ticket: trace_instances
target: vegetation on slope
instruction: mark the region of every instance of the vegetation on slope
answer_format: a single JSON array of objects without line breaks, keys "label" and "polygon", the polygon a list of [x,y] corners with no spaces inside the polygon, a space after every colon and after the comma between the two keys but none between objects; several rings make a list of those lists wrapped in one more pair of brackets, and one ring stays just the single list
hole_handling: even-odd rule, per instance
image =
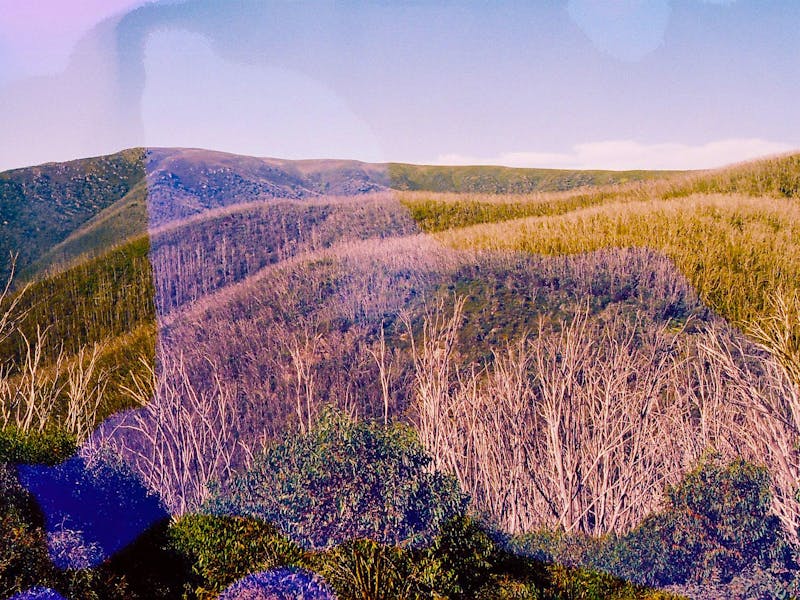
[{"label": "vegetation on slope", "polygon": [[709,454],[677,484],[666,489],[664,504],[625,535],[594,538],[544,531],[533,532],[515,539],[514,544],[518,550],[542,561],[586,566],[603,570],[645,585],[679,588],[691,597],[760,598],[792,598],[800,592],[796,558],[786,541],[785,532],[770,507],[771,496],[768,470],[740,459],[725,462],[719,455]]},{"label": "vegetation on slope", "polygon": [[[352,241],[411,232],[414,226],[394,209],[376,226],[369,209],[353,204],[320,206],[303,203],[230,208],[154,232],[152,246],[145,237],[34,284],[19,301],[29,315],[2,344],[12,389],[26,357],[24,340],[36,340],[47,323],[42,371],[46,376],[83,362],[75,354],[102,343],[99,360],[107,377],[99,419],[133,401],[149,405],[124,424],[147,437],[149,418],[162,445],[138,447],[134,435],[125,451],[150,458],[147,487],[161,494],[170,484],[179,514],[201,505],[210,479],[219,478],[225,490],[236,467],[246,473],[236,512],[271,519],[274,523],[221,519],[270,545],[280,539],[286,554],[269,554],[270,565],[324,573],[341,597],[360,597],[378,581],[414,597],[404,582],[451,597],[532,597],[623,592],[638,598],[644,592],[606,576],[539,566],[503,552],[488,528],[456,520],[454,526],[471,532],[453,545],[494,549],[449,561],[440,538],[425,537],[435,552],[379,544],[398,541],[367,531],[373,541],[353,541],[319,552],[300,551],[280,535],[293,512],[258,491],[267,480],[290,496],[312,482],[314,522],[298,523],[306,533],[351,503],[354,494],[361,506],[375,490],[385,504],[358,512],[357,535],[387,515],[382,480],[395,481],[398,471],[349,464],[353,457],[401,461],[403,469],[421,466],[420,453],[398,451],[406,437],[346,430],[344,446],[331,445],[332,458],[314,453],[334,436],[318,441],[313,428],[326,401],[337,400],[350,413],[411,420],[435,467],[455,473],[476,500],[476,508],[511,531],[555,519],[565,530],[618,534],[625,565],[648,556],[671,556],[659,539],[700,540],[676,563],[707,566],[708,577],[727,578],[746,561],[769,570],[784,550],[777,540],[796,536],[797,393],[769,357],[726,328],[694,330],[709,315],[654,251],[613,252],[597,257],[523,259],[516,253],[487,256],[436,249],[429,239]],[[796,159],[788,158],[722,172],[543,197],[429,197],[418,191],[403,196],[420,222],[431,231],[496,219],[506,222],[444,232],[441,237],[456,247],[520,250],[536,254],[574,254],[607,247],[644,246],[667,254],[715,309],[737,323],[760,323],[760,339],[787,364],[796,364],[799,264]],[[133,561],[144,575],[138,595],[153,597],[180,588],[211,589],[209,580],[157,581],[164,571],[135,555],[150,543],[165,549],[167,527],[161,524],[142,538],[127,556],[79,575],[124,586],[137,578],[126,570]],[[41,425],[29,432],[7,428],[0,437],[1,459],[40,462],[49,443],[63,456],[75,439]],[[707,442],[770,467],[770,474],[745,463],[691,475],[686,494],[669,491]],[[453,293],[464,296],[465,317],[453,327],[455,344],[426,343],[426,329]],[[257,433],[283,431],[294,422],[302,433],[268,449],[261,461],[232,461],[228,450],[255,447]],[[163,308],[165,351],[180,352],[180,369],[153,369],[156,306]],[[549,452],[538,433],[547,429],[576,433],[560,440],[575,460],[558,481],[556,463],[565,452]],[[208,548],[186,553],[171,547],[163,562],[183,574]],[[685,584],[699,581],[693,574],[647,575],[651,563],[639,565],[644,582]],[[653,508],[667,482],[667,509],[625,537],[642,512]],[[731,540],[729,522],[753,532],[754,556]],[[211,175],[190,165],[181,189],[199,191]],[[559,508],[547,503],[580,478],[583,487]],[[639,501],[620,489],[653,473]],[[734,490],[743,510],[727,513],[733,499],[712,497],[716,490]],[[166,462],[174,443],[195,448],[178,462]],[[613,475],[607,477],[593,450],[613,458]],[[348,486],[348,469],[366,473],[361,486]],[[542,468],[525,478],[522,468],[533,455]],[[248,427],[234,428],[231,407],[249,419]],[[215,518],[205,517],[199,536],[214,535]],[[55,587],[66,585],[56,569],[44,567]],[[134,382],[129,371],[143,355],[143,371]],[[686,512],[710,522],[692,530]],[[298,467],[285,482],[276,464]],[[607,354],[574,351],[603,343]],[[400,497],[413,506],[415,497],[402,484]],[[459,569],[475,578],[473,588],[460,580]],[[586,428],[563,419],[583,414]],[[657,431],[668,431],[671,438],[654,445]],[[194,482],[174,475],[204,471]],[[522,335],[541,323],[535,341]],[[669,378],[652,369],[669,363]],[[123,399],[123,384],[140,392]],[[324,470],[335,467],[341,472],[326,480]],[[249,281],[253,272],[284,260]],[[331,501],[330,490],[351,496]],[[582,313],[577,299],[589,296]],[[772,570],[765,584],[776,588]],[[367,451],[352,450],[366,439]],[[559,396],[562,383],[573,392]],[[675,389],[686,393],[673,403]]]},{"label": "vegetation on slope", "polygon": [[665,171],[604,171],[515,168],[496,166],[433,166],[396,163],[388,163],[387,168],[391,188],[406,191],[416,191],[495,194],[526,194],[534,192],[548,192],[561,191],[584,187],[626,183],[634,181],[645,181],[671,174]]},{"label": "vegetation on slope", "polygon": [[95,215],[122,198],[145,177],[144,154],[143,149],[131,149],[112,155],[61,163],[55,163],[0,173],[0,258],[0,279],[7,277],[9,265],[3,260],[12,252],[19,253],[19,267],[25,269]]},{"label": "vegetation on slope", "polygon": [[[255,158],[202,150],[135,148],[107,156],[44,165],[0,173],[0,257],[7,256],[9,251],[20,252],[19,270],[26,279],[86,255],[94,256],[145,232],[149,226],[159,225],[220,207],[272,199],[298,199],[332,195],[361,195],[394,189],[503,194],[566,190],[581,187],[649,180],[667,174],[654,172],[568,171],[495,167],[457,167],[360,163],[356,161],[294,161]],[[0,262],[0,278],[9,274]]]},{"label": "vegetation on slope", "polygon": [[[149,599],[239,597],[233,593],[267,594],[292,590],[291,581],[302,590],[315,586],[332,590],[340,600],[449,599],[537,599],[606,598],[623,600],[673,598],[595,571],[547,564],[510,551],[505,537],[465,513],[463,498],[450,479],[444,507],[417,497],[424,505],[396,503],[381,486],[335,485],[352,473],[362,474],[364,460],[371,460],[377,473],[394,473],[391,481],[413,494],[401,494],[401,500],[415,499],[416,482],[448,479],[425,468],[426,457],[408,427],[352,422],[342,415],[333,415],[305,437],[288,435],[282,442],[264,450],[265,459],[276,452],[295,467],[277,500],[285,503],[288,512],[274,514],[275,522],[229,515],[189,514],[171,522],[152,520],[161,514],[135,478],[115,463],[85,464],[77,459],[51,470],[32,469],[20,474],[12,465],[0,464],[0,518],[17,533],[0,545],[0,584],[5,596],[36,586],[53,588],[68,598]],[[392,534],[394,509],[409,509],[408,523],[427,530],[428,539],[411,545],[374,541],[373,536],[352,538],[360,530],[342,531],[319,549],[305,549],[283,534],[297,509],[291,504],[309,496],[317,500],[301,518],[312,528],[314,517],[322,523],[334,522],[340,510],[349,508],[353,493],[359,495],[359,512],[344,518],[344,524],[366,523],[378,537]],[[46,507],[48,519],[42,520],[34,497],[20,482],[46,494],[46,482],[74,483],[77,503]],[[152,523],[133,543],[116,552],[131,527],[109,528],[107,522],[124,506],[126,523]],[[233,488],[219,495],[237,501],[240,489]],[[250,496],[257,503],[274,504],[273,498]],[[308,441],[325,438],[323,446],[310,447]]]},{"label": "vegetation on slope", "polygon": [[800,154],[763,160],[717,170],[656,178],[653,172],[653,179],[620,185],[609,185],[554,194],[492,194],[404,193],[398,197],[426,232],[435,232],[478,224],[528,217],[554,216],[598,205],[682,198],[696,194],[741,194],[758,197],[791,198],[800,195]]},{"label": "vegetation on slope", "polygon": [[458,248],[514,249],[540,254],[557,254],[589,252],[600,248],[644,246],[663,252],[672,259],[697,290],[706,304],[734,323],[753,323],[770,313],[770,297],[780,289],[791,294],[800,290],[800,206],[794,200],[741,196],[722,196],[716,195],[626,204],[611,204],[559,216],[517,220],[450,231],[441,234],[441,240]]},{"label": "vegetation on slope", "polygon": [[40,258],[24,269],[21,275],[23,279],[39,279],[49,276],[55,272],[68,269],[76,264],[104,254],[113,248],[125,245],[147,234],[148,226],[148,187],[146,181],[142,180],[124,197],[98,213],[80,227],[70,233],[67,238],[51,247]]},{"label": "vegetation on slope", "polygon": [[144,366],[141,361],[152,362],[155,349],[155,310],[147,238],[140,238],[99,258],[87,261],[56,275],[28,285],[19,292],[0,299],[0,404],[3,424],[12,424],[26,435],[37,429],[41,435],[62,435],[64,431],[50,432],[51,427],[70,429],[70,435],[81,438],[89,433],[97,421],[132,405],[125,388],[130,384],[130,373],[140,373]]}]

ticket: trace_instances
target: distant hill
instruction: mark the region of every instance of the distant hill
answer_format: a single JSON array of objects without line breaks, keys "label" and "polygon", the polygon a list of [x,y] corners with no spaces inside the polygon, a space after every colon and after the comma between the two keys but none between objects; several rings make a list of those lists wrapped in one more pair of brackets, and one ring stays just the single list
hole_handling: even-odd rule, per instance
[{"label": "distant hill", "polygon": [[[133,192],[145,180],[144,150],[134,149],[108,156],[78,160],[62,163],[54,163],[0,173],[0,276],[4,275],[8,267],[8,254],[12,251],[19,254],[19,265],[24,268],[32,264],[48,250],[95,216]],[[146,207],[139,207],[139,219],[145,213]]]},{"label": "distant hill", "polygon": [[375,164],[349,160],[288,160],[250,157],[198,149],[135,148],[110,155],[61,163],[52,163],[0,173],[0,277],[8,272],[8,252],[19,253],[19,266],[24,276],[31,276],[53,265],[66,263],[84,254],[94,255],[157,226],[215,208],[274,199],[305,199],[322,196],[351,196],[391,190],[413,190],[439,192],[514,193],[567,190],[581,187],[638,181],[664,176],[666,172],[644,171],[577,171],[476,166],[461,167],[427,166],[393,163]]},{"label": "distant hill", "polygon": [[646,171],[642,170],[626,171],[538,169],[532,168],[514,168],[498,166],[431,166],[395,163],[388,163],[387,168],[392,188],[399,190],[468,193],[510,194],[525,194],[535,192],[546,192],[565,191],[590,186],[609,185],[654,179],[678,173],[677,171]]}]

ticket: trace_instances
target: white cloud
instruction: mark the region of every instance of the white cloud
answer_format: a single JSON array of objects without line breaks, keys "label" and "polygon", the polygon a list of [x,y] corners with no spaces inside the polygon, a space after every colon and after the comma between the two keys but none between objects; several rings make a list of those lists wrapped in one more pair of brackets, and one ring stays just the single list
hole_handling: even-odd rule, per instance
[{"label": "white cloud", "polygon": [[521,167],[577,169],[608,169],[612,170],[653,169],[675,170],[712,168],[759,157],[787,152],[797,148],[788,144],[754,138],[746,139],[730,139],[715,141],[700,145],[673,143],[646,144],[630,140],[615,140],[592,142],[575,145],[571,151],[562,153],[546,152],[509,152],[490,157],[469,156],[460,154],[442,154],[436,159],[437,164],[460,165],[488,164]]}]

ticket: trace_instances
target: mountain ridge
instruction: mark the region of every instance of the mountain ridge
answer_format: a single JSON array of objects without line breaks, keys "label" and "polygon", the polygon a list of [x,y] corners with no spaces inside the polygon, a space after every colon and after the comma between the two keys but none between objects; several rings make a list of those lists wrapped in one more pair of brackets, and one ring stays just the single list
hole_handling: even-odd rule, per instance
[{"label": "mountain ridge", "polygon": [[603,185],[658,178],[672,173],[657,171],[580,171],[482,166],[441,166],[400,163],[373,163],[342,159],[287,159],[249,156],[194,148],[138,148],[126,149],[113,154],[21,168],[0,172],[0,275],[6,276],[10,269],[9,253],[18,254],[18,267],[23,277],[30,278],[54,265],[66,263],[82,255],[92,255],[157,226],[212,209],[244,203],[282,199],[297,200],[325,196],[353,196],[392,191],[519,193],[569,190],[579,187]]}]

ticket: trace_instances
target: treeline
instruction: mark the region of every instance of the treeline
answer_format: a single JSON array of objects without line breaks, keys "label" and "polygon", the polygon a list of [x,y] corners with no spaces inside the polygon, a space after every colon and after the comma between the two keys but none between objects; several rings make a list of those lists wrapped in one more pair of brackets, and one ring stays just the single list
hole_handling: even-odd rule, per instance
[{"label": "treeline", "polygon": [[673,174],[665,171],[628,171],[568,170],[502,167],[498,166],[437,166],[390,163],[386,167],[390,187],[395,190],[477,194],[525,194],[562,191],[576,188],[600,186],[637,181],[648,181]]},{"label": "treeline", "polygon": [[[34,337],[37,328],[48,330],[44,351],[50,360],[60,352],[73,356],[84,346],[101,342],[133,331],[141,325],[155,323],[154,289],[149,257],[150,243],[145,235],[104,255],[77,265],[66,271],[33,283],[17,293],[19,297],[17,312],[26,316],[18,324],[19,331],[27,338]],[[3,341],[0,351],[7,359],[18,360],[23,350],[19,336],[13,336]]]}]

